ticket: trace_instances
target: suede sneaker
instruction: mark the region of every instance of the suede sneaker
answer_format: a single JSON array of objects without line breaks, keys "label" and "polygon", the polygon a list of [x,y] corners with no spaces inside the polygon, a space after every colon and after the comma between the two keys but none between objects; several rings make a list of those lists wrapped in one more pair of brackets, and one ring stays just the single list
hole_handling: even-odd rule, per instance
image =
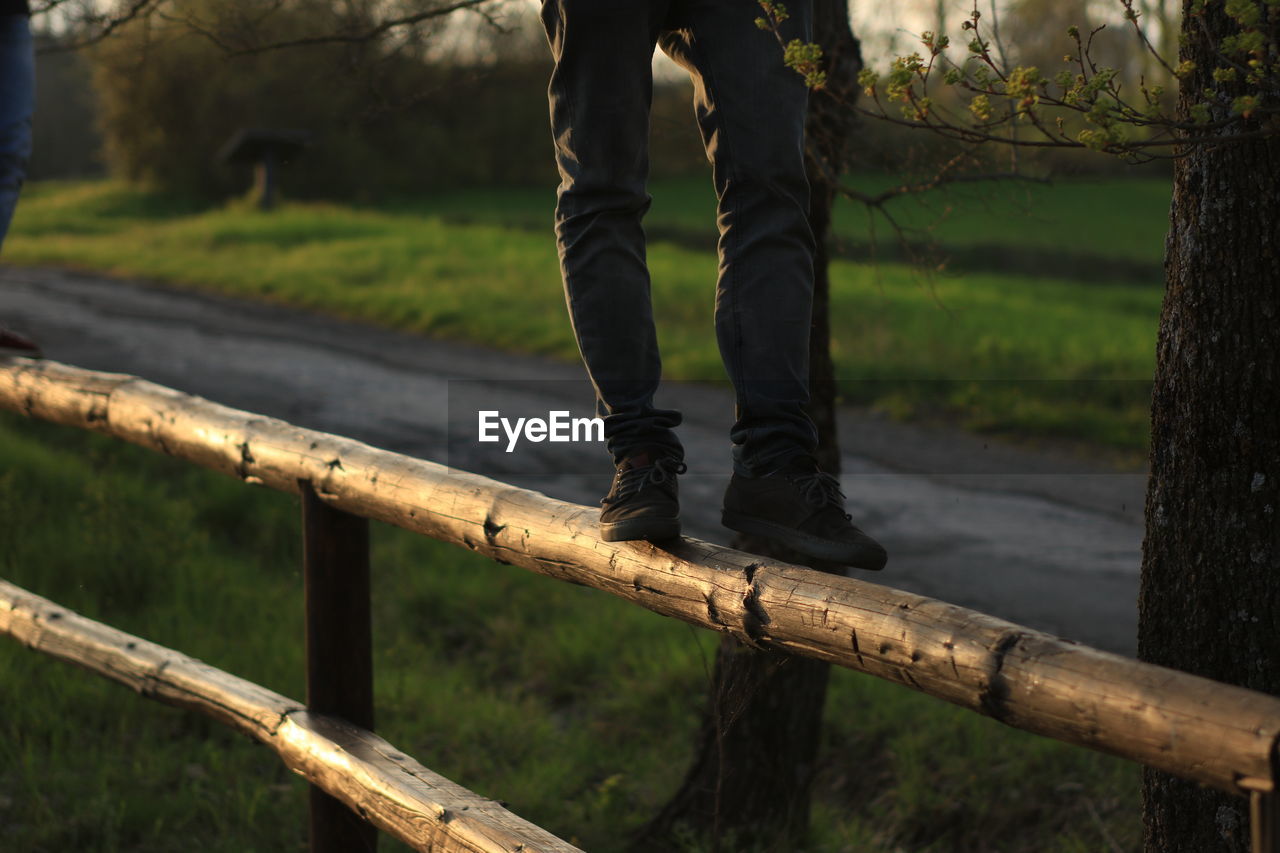
[{"label": "suede sneaker", "polygon": [[685,472],[688,468],[677,456],[657,451],[640,451],[628,456],[618,467],[609,494],[601,500],[602,510],[600,519],[601,537],[604,541],[659,540],[678,537],[681,530],[676,476]]},{"label": "suede sneaker", "polygon": [[725,493],[722,521],[727,528],[774,541],[812,558],[874,571],[882,570],[888,558],[884,548],[852,523],[851,516],[844,511],[843,494],[835,477],[820,471],[812,457],[804,455],[791,460],[778,470],[755,479],[734,474]]}]

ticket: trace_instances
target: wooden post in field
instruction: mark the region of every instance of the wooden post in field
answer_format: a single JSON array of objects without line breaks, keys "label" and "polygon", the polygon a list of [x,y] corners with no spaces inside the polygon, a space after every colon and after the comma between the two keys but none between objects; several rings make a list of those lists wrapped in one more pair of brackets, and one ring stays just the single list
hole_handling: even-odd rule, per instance
[{"label": "wooden post in field", "polygon": [[[368,731],[374,730],[368,520],[327,506],[307,481],[300,484],[304,545],[303,549],[306,627],[307,704],[309,712],[334,715]],[[377,850],[377,829],[327,793],[314,786],[310,789],[310,853],[359,853]]]},{"label": "wooden post in field", "polygon": [[238,131],[223,145],[216,158],[219,163],[250,165],[254,166],[255,190],[261,210],[270,210],[276,205],[277,193],[278,170],[300,154],[312,139],[308,131],[253,128],[246,128]]},{"label": "wooden post in field", "polygon": [[1251,802],[1251,823],[1252,853],[1280,853],[1280,795],[1273,791],[1253,791],[1250,796]]},{"label": "wooden post in field", "polygon": [[276,173],[278,166],[275,154],[271,151],[266,151],[255,166],[255,191],[258,196],[259,210],[268,211],[275,207],[277,190],[276,186],[277,180]]}]

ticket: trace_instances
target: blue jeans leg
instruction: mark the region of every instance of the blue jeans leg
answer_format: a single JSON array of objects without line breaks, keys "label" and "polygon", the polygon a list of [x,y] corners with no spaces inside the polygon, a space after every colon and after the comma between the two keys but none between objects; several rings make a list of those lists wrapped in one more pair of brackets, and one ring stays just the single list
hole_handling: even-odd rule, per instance
[{"label": "blue jeans leg", "polygon": [[4,240],[25,176],[31,149],[31,120],[34,107],[34,68],[33,45],[28,19],[22,15],[0,15],[0,245]]}]

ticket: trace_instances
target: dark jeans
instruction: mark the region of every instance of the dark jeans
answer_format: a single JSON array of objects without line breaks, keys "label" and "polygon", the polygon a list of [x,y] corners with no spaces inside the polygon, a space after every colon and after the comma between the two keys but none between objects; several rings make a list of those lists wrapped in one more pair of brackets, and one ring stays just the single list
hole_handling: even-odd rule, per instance
[{"label": "dark jeans", "polygon": [[[561,182],[556,213],[556,232],[571,322],[604,419],[606,443],[616,462],[639,445],[660,445],[683,452],[672,428],[681,422],[680,412],[654,406],[661,366],[653,320],[642,218],[651,204],[647,190],[651,63],[656,44],[690,72],[695,86],[695,110],[713,172],[718,200],[719,274],[715,300],[715,329],[721,355],[736,395],[736,421],[731,432],[735,470],[748,476],[766,472],[788,457],[816,447],[816,429],[803,409],[808,400],[808,345],[812,306],[814,241],[807,219],[809,190],[802,161],[807,93],[801,77],[785,66],[775,36],[754,26],[760,7],[748,0],[544,0],[541,12],[556,63],[549,87],[552,127]],[[784,36],[806,38],[811,27],[811,0],[791,0]]]},{"label": "dark jeans", "polygon": [[0,244],[3,243],[23,182],[31,149],[31,132],[34,103],[34,70],[33,43],[28,20],[25,15],[0,14]]}]

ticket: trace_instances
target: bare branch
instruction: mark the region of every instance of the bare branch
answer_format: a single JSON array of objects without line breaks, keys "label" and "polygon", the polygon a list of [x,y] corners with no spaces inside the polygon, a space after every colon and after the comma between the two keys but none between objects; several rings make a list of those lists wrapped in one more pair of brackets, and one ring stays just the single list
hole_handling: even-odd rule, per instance
[{"label": "bare branch", "polygon": [[1164,69],[1172,76],[1176,76],[1176,72],[1150,40],[1139,22],[1142,13],[1134,9],[1132,0],[1120,0],[1126,11],[1125,17],[1130,21],[1140,41],[1149,55],[1155,58]]},{"label": "bare branch", "polygon": [[[82,25],[96,28],[95,32],[79,39],[41,46],[40,53],[54,53],[78,50],[100,42],[131,21],[143,18],[156,11],[167,0],[133,0],[122,12],[112,15],[104,15],[91,13],[77,21]],[[37,14],[49,11],[62,5],[69,0],[47,0],[46,6],[32,11]]]},{"label": "bare branch", "polygon": [[[496,26],[501,25],[487,9],[503,0],[459,0],[409,14],[384,19],[359,30],[329,32],[256,44],[237,44],[229,41],[213,27],[188,14],[173,14],[163,9],[169,0],[133,0],[121,11],[110,15],[91,11],[76,17],[75,24],[89,31],[88,35],[41,48],[46,53],[78,50],[102,41],[126,24],[154,15],[164,21],[180,25],[209,41],[231,56],[246,56],[282,49],[330,44],[355,44],[373,41],[390,32],[411,27],[461,11],[474,11]],[[71,4],[74,0],[45,0],[33,9],[34,14],[47,13]],[[261,23],[282,5],[277,1],[259,10],[254,19]]]},{"label": "bare branch", "polygon": [[369,28],[355,32],[335,32],[275,41],[262,44],[236,47],[226,43],[206,28],[199,27],[192,22],[187,22],[195,32],[205,37],[232,56],[242,56],[258,54],[274,50],[329,44],[352,44],[370,42],[393,30],[409,27],[463,10],[475,10],[487,4],[493,4],[497,0],[458,0],[456,2],[411,14],[384,20]]}]

